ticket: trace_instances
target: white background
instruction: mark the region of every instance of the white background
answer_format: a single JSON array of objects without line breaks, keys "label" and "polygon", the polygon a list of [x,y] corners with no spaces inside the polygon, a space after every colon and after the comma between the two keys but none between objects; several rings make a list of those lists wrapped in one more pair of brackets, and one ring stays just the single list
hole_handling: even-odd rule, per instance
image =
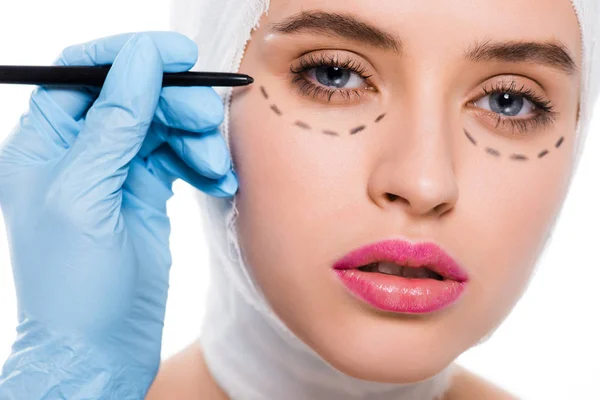
[{"label": "white background", "polygon": [[[600,376],[600,314],[596,308],[600,303],[600,264],[598,251],[600,240],[600,114],[593,123],[580,170],[576,178],[553,240],[528,291],[508,318],[488,342],[465,353],[459,359],[459,363],[526,399],[600,399],[600,390],[595,382]],[[131,0],[82,1],[78,0],[3,1],[0,14],[0,64],[50,64],[65,46],[99,37],[129,31],[168,29],[169,1]],[[200,332],[206,289],[206,252],[199,214],[189,187],[179,181],[175,187],[175,195],[168,205],[173,231],[172,236],[173,268],[164,337],[163,356],[168,357],[192,341]],[[0,364],[8,355],[15,336],[16,308],[5,230],[0,219]],[[0,85],[0,140],[6,136],[26,109],[31,87]]]}]

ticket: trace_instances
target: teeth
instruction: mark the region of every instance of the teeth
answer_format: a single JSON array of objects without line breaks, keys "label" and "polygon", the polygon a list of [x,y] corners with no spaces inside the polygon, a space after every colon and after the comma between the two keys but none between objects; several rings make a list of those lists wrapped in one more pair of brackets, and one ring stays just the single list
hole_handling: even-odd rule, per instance
[{"label": "teeth", "polygon": [[372,263],[359,268],[364,271],[371,272],[377,272],[390,275],[401,276],[406,278],[419,279],[427,279],[427,278],[439,280],[444,280],[441,276],[426,268],[415,268],[397,265],[397,264],[389,262],[382,262],[378,263]]},{"label": "teeth", "polygon": [[383,263],[378,263],[377,267],[377,271],[381,273],[392,275],[403,276],[403,267],[393,263],[385,262],[381,262]]},{"label": "teeth", "polygon": [[424,268],[416,268],[404,267],[402,271],[402,276],[408,278],[431,278],[430,273]]}]

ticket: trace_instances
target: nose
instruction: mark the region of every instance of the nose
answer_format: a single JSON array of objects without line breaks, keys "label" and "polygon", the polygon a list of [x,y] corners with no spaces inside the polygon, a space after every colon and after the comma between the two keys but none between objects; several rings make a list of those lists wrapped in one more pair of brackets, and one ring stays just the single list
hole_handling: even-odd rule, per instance
[{"label": "nose", "polygon": [[454,208],[459,196],[459,190],[453,166],[451,143],[452,136],[448,119],[440,112],[437,117],[432,117],[431,112],[428,117],[415,115],[403,124],[398,121],[392,122],[393,118],[388,120],[387,132],[382,132],[381,152],[369,178],[368,189],[369,196],[375,204],[382,208],[402,208],[404,212],[413,216],[441,216]]}]

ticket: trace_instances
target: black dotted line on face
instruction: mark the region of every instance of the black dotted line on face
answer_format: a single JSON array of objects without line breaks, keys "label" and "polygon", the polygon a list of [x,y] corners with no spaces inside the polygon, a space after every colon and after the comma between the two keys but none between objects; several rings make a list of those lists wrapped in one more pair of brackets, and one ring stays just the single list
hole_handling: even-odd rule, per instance
[{"label": "black dotted line on face", "polygon": [[510,157],[511,160],[520,161],[527,161],[528,159],[528,157],[524,155],[520,154],[512,154]]},{"label": "black dotted line on face", "polygon": [[[527,161],[530,159],[526,155],[520,154],[511,154],[508,159],[515,161]],[[293,124],[298,127],[305,130],[311,130],[311,126],[305,122],[297,119]],[[496,157],[501,157],[501,153],[496,149],[489,147],[485,147],[486,154]],[[349,134],[354,135],[364,130],[368,127],[363,124],[349,130]],[[271,104],[270,109],[277,115],[282,117],[283,113],[276,104]],[[467,130],[463,130],[466,137],[474,146],[477,146],[477,142]],[[324,134],[331,136],[340,136],[338,132],[328,129],[320,131]],[[546,149],[538,153],[537,158],[540,159],[549,154],[549,150]],[[264,98],[268,100],[269,96],[264,86],[260,86],[260,90]],[[382,113],[375,118],[374,123],[380,122],[386,115],[386,113]],[[555,148],[559,148],[564,141],[564,137],[560,137],[555,144]]]},{"label": "black dotted line on face", "polygon": [[282,114],[281,110],[274,104],[273,103],[270,107],[275,113],[276,114],[279,116],[283,115]]},{"label": "black dotted line on face", "polygon": [[487,147],[486,148],[485,150],[488,154],[498,157],[501,155],[499,151],[495,149]]},{"label": "black dotted line on face", "polygon": [[561,137],[557,142],[555,145],[556,148],[559,148],[563,142],[564,141],[564,137]]},{"label": "black dotted line on face", "polygon": [[[294,120],[293,125],[305,130],[312,130],[311,126],[307,123],[303,121],[299,120]],[[349,135],[354,135],[366,129],[368,126],[363,124],[355,127],[349,130]],[[270,105],[270,109],[278,116],[282,116],[283,114],[282,110],[274,103]],[[321,132],[329,136],[341,136],[338,132],[331,130],[322,130]],[[269,100],[269,96],[264,86],[260,86],[260,90],[263,97],[267,100]],[[380,121],[385,117],[385,113],[378,115],[374,121],[374,123],[378,123]]]},{"label": "black dotted line on face", "polygon": [[477,143],[473,137],[465,130],[464,131],[464,132],[468,139],[473,145],[477,145]]},{"label": "black dotted line on face", "polygon": [[361,125],[351,129],[349,133],[352,135],[357,133],[367,128],[366,127],[365,125]]},{"label": "black dotted line on face", "polygon": [[[520,154],[511,154],[509,157],[510,160],[517,161],[527,161],[530,159],[526,155]],[[495,157],[501,157],[501,153],[497,150],[489,147],[485,147],[486,153]],[[468,131],[463,129],[463,131],[467,139],[475,146],[477,146],[477,142],[471,135]],[[540,159],[544,157],[549,154],[549,150],[546,149],[538,153],[537,158]],[[555,144],[555,148],[559,148],[564,141],[564,137],[560,137]]]},{"label": "black dotted line on face", "polygon": [[311,129],[309,125],[302,121],[298,120],[294,122],[294,126],[295,125],[303,129],[309,130]]},{"label": "black dotted line on face", "polygon": [[264,98],[268,100],[269,98],[268,93],[267,95],[266,89],[262,86],[260,86],[260,89],[262,94]]},{"label": "black dotted line on face", "polygon": [[[530,159],[526,155],[520,154],[511,154],[508,159],[515,161],[527,161]],[[305,130],[311,130],[311,126],[305,122],[297,119],[293,124],[298,127]],[[355,127],[349,130],[349,135],[354,135],[366,129],[368,127],[364,124]],[[489,147],[485,147],[486,153],[497,158],[501,157],[501,153],[496,149]],[[282,116],[283,113],[276,104],[271,104],[270,107],[273,112],[278,116]],[[477,142],[469,132],[465,130],[463,130],[466,137],[474,146],[477,146]],[[322,130],[321,132],[329,136],[341,136],[338,132],[331,130]],[[545,149],[537,154],[537,158],[540,159],[549,154],[549,150]],[[260,90],[264,98],[268,100],[269,96],[264,86],[260,86]],[[382,113],[375,118],[374,123],[380,122],[386,115],[386,113]],[[559,148],[564,141],[564,137],[560,137],[555,144],[555,148]]]}]

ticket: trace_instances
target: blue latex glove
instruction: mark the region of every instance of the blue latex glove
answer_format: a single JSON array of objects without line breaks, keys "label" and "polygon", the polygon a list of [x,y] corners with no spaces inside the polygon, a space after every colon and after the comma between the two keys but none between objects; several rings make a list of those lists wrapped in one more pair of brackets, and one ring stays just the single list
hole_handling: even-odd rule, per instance
[{"label": "blue latex glove", "polygon": [[170,229],[165,203],[172,195],[172,182],[179,177],[212,196],[232,196],[238,188],[228,150],[217,129],[223,118],[223,103],[211,87],[161,87],[163,72],[182,72],[190,69],[197,61],[197,47],[189,38],[173,32],[149,32],[116,36],[66,48],[56,63],[71,65],[113,64],[102,89],[37,88],[32,94],[30,108],[0,149],[0,201],[7,230],[18,303],[18,337],[0,376],[0,399],[28,400],[45,399],[143,399],[158,370],[171,258],[168,244]]}]

